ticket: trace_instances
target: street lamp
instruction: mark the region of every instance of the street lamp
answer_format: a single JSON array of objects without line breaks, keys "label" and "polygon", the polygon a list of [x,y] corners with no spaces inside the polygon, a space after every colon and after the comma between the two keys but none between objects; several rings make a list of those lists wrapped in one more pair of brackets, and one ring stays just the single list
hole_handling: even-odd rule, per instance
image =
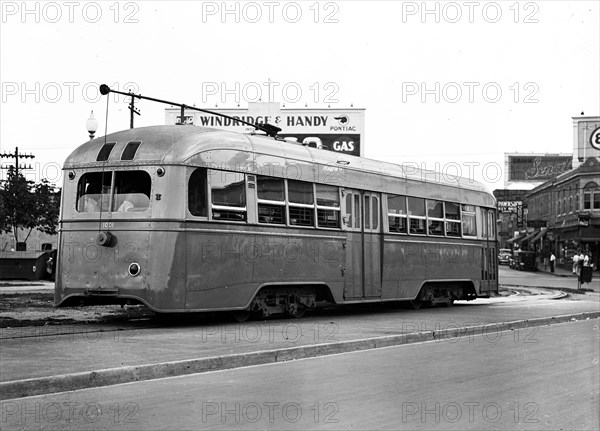
[{"label": "street lamp", "polygon": [[86,127],[89,133],[90,140],[92,140],[96,131],[98,127],[98,121],[94,116],[93,112],[92,110],[90,116],[87,120],[86,123]]}]

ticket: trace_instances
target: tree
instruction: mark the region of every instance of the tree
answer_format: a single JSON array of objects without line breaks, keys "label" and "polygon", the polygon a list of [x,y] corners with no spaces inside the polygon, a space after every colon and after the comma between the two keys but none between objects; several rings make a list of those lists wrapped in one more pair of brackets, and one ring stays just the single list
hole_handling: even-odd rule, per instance
[{"label": "tree", "polygon": [[37,184],[28,180],[21,174],[17,175],[12,165],[8,171],[7,179],[0,187],[0,232],[13,233],[15,243],[19,244],[19,227],[28,231],[22,242],[26,242],[35,227],[45,234],[56,234],[57,230],[60,202],[60,191],[55,191],[55,187],[45,179]]}]

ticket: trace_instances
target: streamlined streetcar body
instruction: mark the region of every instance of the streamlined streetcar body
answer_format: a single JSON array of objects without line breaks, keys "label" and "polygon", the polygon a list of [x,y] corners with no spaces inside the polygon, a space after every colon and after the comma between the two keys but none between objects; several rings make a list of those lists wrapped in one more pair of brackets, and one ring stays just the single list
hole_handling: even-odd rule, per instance
[{"label": "streamlined streetcar body", "polygon": [[492,195],[472,179],[456,179],[430,172],[309,147],[257,134],[242,134],[200,127],[179,125],[136,128],[97,138],[78,147],[66,160],[61,209],[59,251],[56,276],[55,305],[142,303],[157,312],[251,311],[266,315],[282,312],[297,316],[319,305],[408,300],[417,306],[422,302],[451,304],[454,300],[487,297],[498,290],[495,229],[495,201]]}]

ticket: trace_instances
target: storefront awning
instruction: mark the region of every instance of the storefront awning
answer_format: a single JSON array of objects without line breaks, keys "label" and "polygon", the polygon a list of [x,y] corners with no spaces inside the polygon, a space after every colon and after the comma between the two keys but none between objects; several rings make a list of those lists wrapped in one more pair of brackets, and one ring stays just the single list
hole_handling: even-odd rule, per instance
[{"label": "storefront awning", "polygon": [[543,226],[531,240],[531,242],[533,242],[537,241],[541,238],[546,235],[547,231],[547,228],[544,227]]},{"label": "storefront awning", "polygon": [[527,235],[523,234],[522,235],[508,239],[507,242],[508,243],[518,243]]},{"label": "storefront awning", "polygon": [[535,230],[527,235],[518,241],[521,242],[529,241],[539,233],[539,230]]}]

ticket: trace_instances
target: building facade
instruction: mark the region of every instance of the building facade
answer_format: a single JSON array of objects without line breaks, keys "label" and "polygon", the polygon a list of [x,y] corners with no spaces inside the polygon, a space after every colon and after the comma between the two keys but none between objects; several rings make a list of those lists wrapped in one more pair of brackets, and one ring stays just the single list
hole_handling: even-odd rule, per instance
[{"label": "building facade", "polygon": [[538,228],[540,242],[532,245],[546,255],[553,251],[560,265],[571,266],[573,255],[579,250],[590,253],[595,264],[600,267],[599,255],[600,251],[600,157],[593,157],[588,159],[579,167],[533,189],[527,196],[529,220],[537,221],[546,226]]},{"label": "building facade", "polygon": [[541,251],[542,256],[547,256],[553,251],[557,259],[557,264],[567,267],[572,265],[573,255],[580,250],[591,255],[593,263],[599,268],[600,264],[600,117],[574,117],[573,168],[536,187],[527,194],[526,199],[528,210],[528,222],[537,226],[532,237],[528,238],[529,248]]}]

